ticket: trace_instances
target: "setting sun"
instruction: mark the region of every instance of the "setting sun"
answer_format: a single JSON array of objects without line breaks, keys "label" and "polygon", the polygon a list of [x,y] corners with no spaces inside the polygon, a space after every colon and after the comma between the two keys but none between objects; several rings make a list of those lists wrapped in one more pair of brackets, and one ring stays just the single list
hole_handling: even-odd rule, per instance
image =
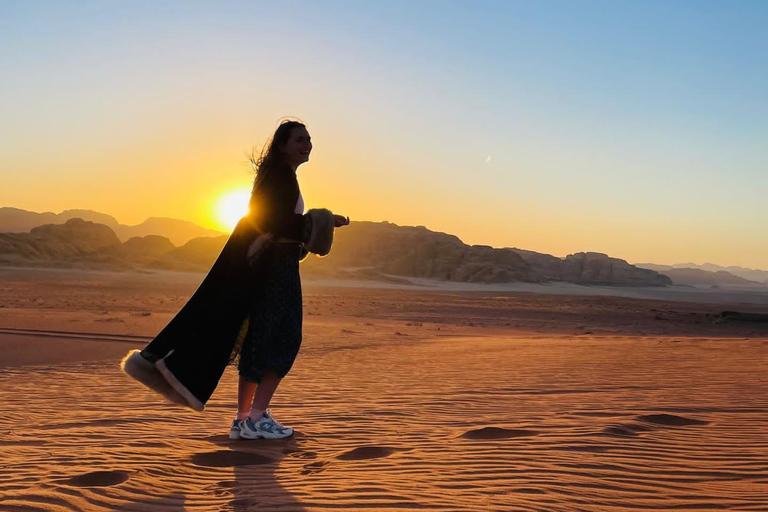
[{"label": "setting sun", "polygon": [[231,230],[236,226],[238,221],[248,212],[248,205],[250,197],[250,189],[239,189],[227,193],[218,200],[216,210],[216,219],[222,226]]}]

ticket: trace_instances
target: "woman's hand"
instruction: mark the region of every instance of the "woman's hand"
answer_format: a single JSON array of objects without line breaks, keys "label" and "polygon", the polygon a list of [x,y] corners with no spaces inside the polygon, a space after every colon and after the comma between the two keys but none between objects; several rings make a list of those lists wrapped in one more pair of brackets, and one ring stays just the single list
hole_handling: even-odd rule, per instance
[{"label": "woman's hand", "polygon": [[335,227],[339,227],[348,225],[350,222],[349,218],[340,215],[336,215],[334,214],[335,223]]}]

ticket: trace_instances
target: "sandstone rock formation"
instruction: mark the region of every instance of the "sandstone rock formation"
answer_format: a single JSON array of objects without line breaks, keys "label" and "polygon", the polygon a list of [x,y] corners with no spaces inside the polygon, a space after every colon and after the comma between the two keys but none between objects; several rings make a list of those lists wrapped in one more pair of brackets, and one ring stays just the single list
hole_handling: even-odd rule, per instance
[{"label": "sandstone rock formation", "polygon": [[141,264],[148,264],[177,249],[168,238],[157,235],[148,235],[144,237],[133,237],[120,245],[107,248],[102,252],[121,259]]},{"label": "sandstone rock formation", "polygon": [[588,252],[581,252],[566,256],[563,262],[562,280],[580,284],[630,286],[664,286],[672,284],[672,280],[651,270],[636,268],[624,260],[610,257],[602,253]]},{"label": "sandstone rock formation", "polygon": [[75,262],[89,261],[93,263],[118,263],[103,251],[119,247],[121,242],[108,226],[74,218],[61,225],[53,224],[33,228],[30,233],[12,233],[0,234],[0,262],[10,264],[38,264],[45,262],[58,266],[69,266]]},{"label": "sandstone rock formation", "polygon": [[121,240],[126,240],[132,237],[143,237],[149,235],[161,235],[167,238],[176,246],[182,245],[190,241],[195,238],[224,236],[225,234],[219,231],[204,228],[194,223],[178,219],[154,217],[150,217],[140,224],[132,226],[119,225],[114,228],[115,232]]},{"label": "sandstone rock formation", "polygon": [[67,221],[74,218],[79,218],[84,220],[106,225],[113,228],[119,225],[116,219],[109,215],[89,210],[77,209],[65,210],[58,214],[50,212],[38,213],[10,207],[0,207],[0,233],[17,233],[28,232],[33,228],[47,224],[63,224]]},{"label": "sandstone rock formation", "polygon": [[652,270],[638,268],[621,259],[613,258],[601,253],[591,252],[582,252],[569,255],[563,259],[551,255],[518,249],[512,249],[522,256],[532,269],[543,276],[548,280],[570,282],[580,284],[599,285],[634,286],[664,286],[673,284],[670,279]]},{"label": "sandstone rock formation", "polygon": [[[330,277],[352,277],[400,282],[405,278],[423,278],[466,283],[489,283],[565,281],[581,284],[632,286],[660,286],[671,284],[670,279],[651,270],[639,269],[622,260],[597,253],[577,253],[563,258],[517,249],[464,244],[459,238],[453,235],[431,231],[422,226],[415,227],[401,226],[386,222],[355,222],[337,231],[333,250],[327,258],[310,257],[302,265],[302,274]],[[205,272],[210,268],[226,242],[227,236],[193,238],[178,248],[166,237],[149,235],[131,238],[123,244],[109,227],[74,218],[62,225],[47,225],[34,228],[30,233],[0,234],[0,263],[10,264],[91,265],[101,268],[111,265],[117,268],[153,268]]]},{"label": "sandstone rock formation", "polygon": [[[690,262],[688,263],[682,263],[671,265],[661,265],[649,263],[639,263],[633,264],[638,267],[650,269],[659,272],[663,272],[675,269],[697,269],[709,272],[715,272],[724,271],[730,274],[755,283],[768,284],[768,271],[764,270],[747,268],[736,266],[723,266],[710,263],[698,264]],[[679,274],[677,279],[688,279]],[[695,275],[691,275],[694,281],[697,281]],[[714,277],[707,277],[706,280],[715,279]],[[685,284],[692,284],[690,281]]]},{"label": "sandstone rock formation", "polygon": [[224,246],[228,238],[227,236],[222,236],[213,238],[205,237],[192,239],[181,247],[176,248],[154,262],[153,266],[158,268],[179,269],[194,271],[206,271],[211,267]]},{"label": "sandstone rock formation", "polygon": [[196,237],[212,237],[225,235],[222,232],[204,228],[188,221],[168,218],[152,217],[137,225],[130,226],[121,224],[112,216],[94,211],[81,209],[72,209],[56,214],[50,212],[38,213],[10,207],[0,207],[0,233],[21,233],[28,232],[35,227],[48,224],[63,224],[70,219],[78,218],[110,227],[121,241],[126,241],[133,237],[143,237],[149,235],[160,235],[167,238],[176,245],[181,245]]},{"label": "sandstone rock formation", "polygon": [[736,285],[756,285],[761,283],[750,281],[734,275],[726,271],[718,271],[714,272],[699,269],[687,268],[674,268],[669,270],[661,271],[662,274],[668,276],[675,284],[693,286],[706,287]]},{"label": "sandstone rock formation", "polygon": [[422,226],[416,227],[400,226],[387,222],[355,222],[342,229],[338,230],[331,255],[320,263],[314,258],[309,258],[306,263],[307,269],[322,265],[330,265],[337,268],[347,267],[364,268],[386,274],[451,281],[482,283],[499,283],[517,281],[539,282],[542,278],[531,270],[522,258],[510,249],[497,249],[487,246],[471,246],[464,244],[457,236],[431,231]]}]

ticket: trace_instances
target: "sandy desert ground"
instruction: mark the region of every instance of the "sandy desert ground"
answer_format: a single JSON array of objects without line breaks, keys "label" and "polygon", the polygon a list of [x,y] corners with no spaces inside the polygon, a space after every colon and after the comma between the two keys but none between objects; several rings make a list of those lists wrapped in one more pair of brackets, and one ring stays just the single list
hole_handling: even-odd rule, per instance
[{"label": "sandy desert ground", "polygon": [[522,290],[377,287],[364,283],[305,282],[305,336],[300,356],[272,402],[274,416],[297,431],[293,438],[276,441],[230,441],[226,434],[235,411],[236,375],[230,367],[204,413],[173,406],[119,372],[118,361],[129,349],[143,347],[179,309],[203,277],[199,274],[0,269],[0,510],[245,511],[433,510],[438,511],[768,511],[768,323],[718,322],[721,310],[768,313],[764,295],[735,293],[679,294],[648,291],[654,298],[612,297],[605,290],[532,293]]}]

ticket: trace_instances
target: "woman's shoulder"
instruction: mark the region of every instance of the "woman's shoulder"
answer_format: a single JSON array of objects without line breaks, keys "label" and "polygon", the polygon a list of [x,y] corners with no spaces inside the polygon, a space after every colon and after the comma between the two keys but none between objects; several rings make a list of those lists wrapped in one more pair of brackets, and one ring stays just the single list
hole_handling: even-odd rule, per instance
[{"label": "woman's shoulder", "polygon": [[273,169],[270,169],[264,173],[264,177],[260,180],[258,188],[266,190],[285,185],[286,183],[290,184],[291,180],[290,174],[292,174],[290,168],[284,169],[278,167]]},{"label": "woman's shoulder", "polygon": [[270,169],[266,174],[262,183],[271,185],[286,184],[297,183],[295,172],[288,166],[279,166],[272,169]]},{"label": "woman's shoulder", "polygon": [[254,190],[254,194],[269,200],[270,197],[274,200],[281,198],[287,200],[293,196],[298,196],[299,192],[298,183],[295,174],[290,167],[285,168],[276,168],[267,173]]}]

